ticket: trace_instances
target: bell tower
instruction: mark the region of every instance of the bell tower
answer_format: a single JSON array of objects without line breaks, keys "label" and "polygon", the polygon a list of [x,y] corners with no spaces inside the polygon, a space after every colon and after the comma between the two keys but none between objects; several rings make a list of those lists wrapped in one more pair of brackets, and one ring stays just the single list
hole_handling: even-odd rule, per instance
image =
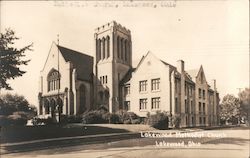
[{"label": "bell tower", "polygon": [[121,98],[119,93],[120,89],[119,83],[123,78],[128,71],[132,68],[132,49],[131,34],[129,29],[127,29],[114,21],[106,24],[95,29],[95,78],[94,82],[95,88],[95,100],[97,108],[102,106],[106,108],[111,112],[114,112],[120,109]]}]

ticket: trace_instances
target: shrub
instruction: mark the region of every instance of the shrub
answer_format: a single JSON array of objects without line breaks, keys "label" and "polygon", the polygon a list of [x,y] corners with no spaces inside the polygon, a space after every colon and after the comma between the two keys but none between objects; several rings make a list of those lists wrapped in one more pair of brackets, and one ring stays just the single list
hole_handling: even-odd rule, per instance
[{"label": "shrub", "polygon": [[107,123],[108,122],[107,117],[107,113],[101,110],[93,110],[95,111],[90,111],[83,114],[82,117],[82,123],[89,124],[103,123]]},{"label": "shrub", "polygon": [[47,118],[42,118],[34,117],[32,120],[32,124],[35,125],[47,125],[54,124],[54,122],[53,118],[49,117]]},{"label": "shrub", "polygon": [[120,116],[120,115],[114,113],[110,113],[112,114],[109,114],[109,123],[118,124],[122,123]]},{"label": "shrub", "polygon": [[172,124],[174,128],[180,128],[181,119],[180,115],[176,114],[177,115],[173,115],[171,121],[172,119]]},{"label": "shrub", "polygon": [[0,126],[8,126],[19,125],[23,126],[27,124],[27,117],[25,116],[14,114],[16,115],[11,115],[7,116],[3,115],[0,116]]},{"label": "shrub", "polygon": [[117,113],[119,117],[121,123],[128,124],[140,124],[141,122],[141,121],[140,117],[135,114],[136,113],[130,112],[129,112],[121,110],[122,111],[118,111],[118,113]]},{"label": "shrub", "polygon": [[156,114],[152,115],[150,115],[148,121],[149,125],[155,128],[160,129],[168,129],[168,121],[169,123],[168,115],[164,112],[156,112]]}]

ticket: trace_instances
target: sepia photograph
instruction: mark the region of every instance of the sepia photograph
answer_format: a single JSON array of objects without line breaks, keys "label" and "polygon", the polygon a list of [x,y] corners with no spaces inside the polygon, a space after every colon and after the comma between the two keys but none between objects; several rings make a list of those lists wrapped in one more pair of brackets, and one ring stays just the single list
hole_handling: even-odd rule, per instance
[{"label": "sepia photograph", "polygon": [[105,0],[88,0],[76,1],[72,0],[16,1],[0,0],[0,7],[0,158],[7,158],[126,158],[250,158],[250,136],[249,125],[250,121],[249,52],[249,0]]}]

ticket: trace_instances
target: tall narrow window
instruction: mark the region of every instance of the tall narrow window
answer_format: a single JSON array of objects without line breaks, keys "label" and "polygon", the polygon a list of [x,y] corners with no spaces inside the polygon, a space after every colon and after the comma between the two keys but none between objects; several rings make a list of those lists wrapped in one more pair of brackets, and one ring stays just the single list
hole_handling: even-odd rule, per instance
[{"label": "tall narrow window", "polygon": [[106,55],[105,57],[106,51],[105,44],[106,46],[105,42],[106,44],[105,39],[104,37],[102,40],[102,46],[103,44],[102,51],[102,59],[105,59]]},{"label": "tall narrow window", "polygon": [[121,42],[120,52],[120,56],[123,61],[123,57],[124,51],[123,52],[124,48],[123,50],[124,45],[124,41],[122,37],[120,44]]},{"label": "tall narrow window", "polygon": [[203,103],[203,113],[204,115],[206,110],[205,109],[205,103]]},{"label": "tall narrow window", "polygon": [[201,106],[201,102],[199,102],[199,114],[203,113],[202,112]]},{"label": "tall narrow window", "polygon": [[127,56],[128,53],[128,51],[127,48],[128,50],[127,44],[127,40],[125,40],[125,60],[126,62],[128,58],[128,54]]},{"label": "tall narrow window", "polygon": [[202,94],[201,93],[201,89],[199,87],[199,97],[200,99]]},{"label": "tall narrow window", "polygon": [[111,57],[110,56],[110,38],[111,37],[107,36],[107,43],[106,41],[107,45],[106,48],[107,46],[107,58]]},{"label": "tall narrow window", "polygon": [[188,113],[188,109],[187,100],[185,98],[185,113]]},{"label": "tall narrow window", "polygon": [[206,93],[205,95],[205,90],[203,90],[203,99],[207,98],[205,97]]},{"label": "tall narrow window", "polygon": [[117,40],[117,56],[119,60],[120,57],[120,39],[118,35]]}]

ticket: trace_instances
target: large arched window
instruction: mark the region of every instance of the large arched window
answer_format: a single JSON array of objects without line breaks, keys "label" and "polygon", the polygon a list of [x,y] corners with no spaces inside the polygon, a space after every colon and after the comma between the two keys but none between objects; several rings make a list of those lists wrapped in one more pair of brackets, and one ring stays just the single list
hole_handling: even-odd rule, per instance
[{"label": "large arched window", "polygon": [[54,69],[52,69],[49,73],[47,77],[48,85],[48,91],[52,91],[55,90],[60,89],[60,75],[58,71]]}]

